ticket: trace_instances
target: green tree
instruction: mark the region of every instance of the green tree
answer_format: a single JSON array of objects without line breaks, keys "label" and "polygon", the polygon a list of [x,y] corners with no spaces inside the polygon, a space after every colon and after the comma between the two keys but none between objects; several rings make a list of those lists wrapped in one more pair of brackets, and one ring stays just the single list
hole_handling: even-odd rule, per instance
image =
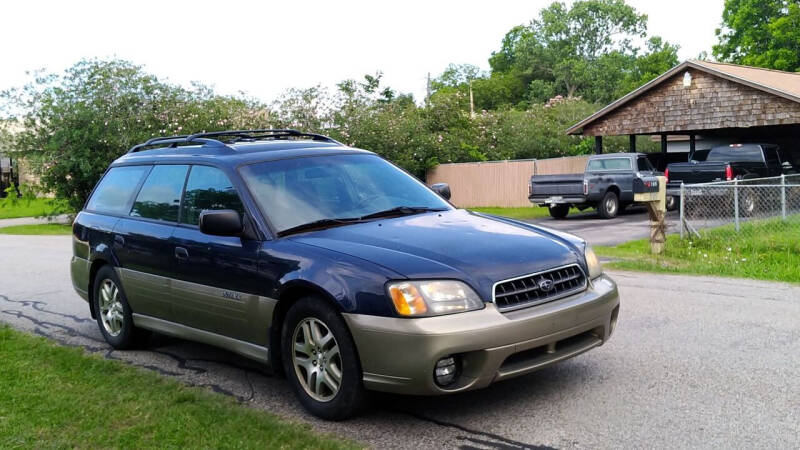
[{"label": "green tree", "polygon": [[722,17],[722,27],[716,30],[718,44],[713,46],[712,53],[719,60],[741,64],[790,71],[800,71],[800,0],[726,0]]},{"label": "green tree", "polygon": [[535,103],[542,103],[557,94],[568,97],[581,96],[592,102],[609,102],[625,91],[635,88],[677,64],[677,48],[656,37],[649,39],[645,52],[633,45],[634,40],[645,37],[647,16],[639,13],[622,0],[580,0],[569,6],[557,1],[541,11],[539,16],[527,26],[518,26],[511,29],[502,40],[501,49],[493,53],[489,60],[492,71],[490,80],[501,74],[517,79],[517,86],[522,86],[521,94],[507,102],[522,107]]},{"label": "green tree", "polygon": [[22,130],[12,134],[7,144],[15,156],[23,158],[40,179],[43,189],[69,201],[71,207],[79,210],[108,164],[132,146],[153,137],[223,129],[267,126],[270,117],[269,111],[256,101],[250,99],[216,95],[208,88],[199,84],[187,89],[163,82],[138,66],[126,61],[83,60],[62,73],[37,74],[35,80],[22,88],[2,92],[4,113]]}]

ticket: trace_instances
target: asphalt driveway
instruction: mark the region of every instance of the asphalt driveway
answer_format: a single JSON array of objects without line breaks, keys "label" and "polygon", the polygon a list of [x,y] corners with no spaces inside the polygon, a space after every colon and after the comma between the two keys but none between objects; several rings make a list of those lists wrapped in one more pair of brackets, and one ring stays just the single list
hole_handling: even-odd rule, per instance
[{"label": "asphalt driveway", "polygon": [[608,344],[559,365],[479,391],[449,397],[421,398],[382,395],[376,398],[376,406],[364,416],[342,423],[323,423],[302,412],[286,382],[253,362],[211,347],[165,337],[155,337],[145,351],[115,352],[104,342],[83,301],[72,291],[68,271],[71,238],[64,236],[0,236],[0,322],[96,353],[239,398],[246,405],[310,423],[312,427],[362,441],[377,448],[484,448],[505,449],[530,448],[796,448],[800,447],[800,327],[800,287],[782,284],[714,278],[626,273],[613,273],[621,288],[622,306],[617,331]]},{"label": "asphalt driveway", "polygon": [[[612,246],[625,242],[649,237],[649,217],[644,206],[628,207],[628,209],[613,219],[606,220],[600,218],[596,211],[590,210],[575,214],[570,214],[566,218],[557,220],[549,217],[528,220],[528,222],[537,224],[580,236],[593,245]],[[667,224],[667,233],[678,233],[679,211],[667,212],[666,220]]]}]

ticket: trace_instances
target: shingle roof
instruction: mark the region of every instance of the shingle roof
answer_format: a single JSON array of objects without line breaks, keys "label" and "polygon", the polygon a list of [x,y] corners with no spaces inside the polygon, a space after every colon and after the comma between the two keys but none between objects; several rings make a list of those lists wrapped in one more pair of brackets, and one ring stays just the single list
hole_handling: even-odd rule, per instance
[{"label": "shingle roof", "polygon": [[704,61],[690,61],[696,64],[707,68],[710,70],[723,73],[746,81],[789,94],[795,97],[797,101],[800,101],[800,73],[794,72],[788,72],[754,67],[723,63]]},{"label": "shingle roof", "polygon": [[569,128],[565,133],[570,134],[580,134],[584,127],[626,104],[632,100],[649,91],[664,81],[683,70],[691,68],[763,91],[800,103],[800,73],[788,72],[724,63],[695,60],[688,60],[674,67],[665,73],[608,105],[595,113]]}]

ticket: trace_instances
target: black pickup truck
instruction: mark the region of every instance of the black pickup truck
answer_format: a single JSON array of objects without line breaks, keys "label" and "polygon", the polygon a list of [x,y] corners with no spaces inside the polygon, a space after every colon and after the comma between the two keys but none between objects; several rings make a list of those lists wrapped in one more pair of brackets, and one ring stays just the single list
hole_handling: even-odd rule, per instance
[{"label": "black pickup truck", "polygon": [[549,207],[550,215],[557,219],[565,218],[572,206],[582,210],[592,207],[597,209],[600,216],[605,219],[613,218],[633,202],[633,188],[634,180],[659,174],[643,153],[617,153],[615,154],[593,155],[589,159],[584,173],[561,175],[532,175],[529,187],[529,199],[532,203]]},{"label": "black pickup truck", "polygon": [[778,176],[795,172],[794,167],[782,150],[777,145],[769,144],[732,144],[725,146],[712,147],[703,161],[693,159],[685,163],[673,163],[668,165],[665,174],[667,178],[667,196],[680,197],[680,184],[691,184],[726,181]]}]

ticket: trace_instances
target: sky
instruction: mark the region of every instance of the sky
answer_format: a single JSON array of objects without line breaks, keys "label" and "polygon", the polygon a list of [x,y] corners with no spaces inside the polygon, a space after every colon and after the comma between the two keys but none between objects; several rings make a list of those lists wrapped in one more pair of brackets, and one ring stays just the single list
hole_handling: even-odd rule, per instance
[{"label": "sky", "polygon": [[[0,91],[29,81],[26,71],[42,69],[59,72],[83,58],[123,58],[144,66],[147,71],[172,82],[187,85],[194,80],[214,87],[221,94],[244,92],[263,101],[272,101],[288,88],[304,88],[320,84],[330,88],[340,81],[382,71],[384,83],[397,91],[413,93],[418,100],[424,97],[427,73],[436,76],[450,63],[470,63],[487,70],[490,53],[499,49],[502,37],[513,26],[528,23],[551,0],[503,1],[407,0],[400,2],[342,0],[338,1],[182,1],[69,1],[5,0],[0,5]],[[720,25],[723,0],[626,0],[632,6],[649,16],[648,32],[680,46],[679,59],[695,58],[715,43],[714,29]]]}]

